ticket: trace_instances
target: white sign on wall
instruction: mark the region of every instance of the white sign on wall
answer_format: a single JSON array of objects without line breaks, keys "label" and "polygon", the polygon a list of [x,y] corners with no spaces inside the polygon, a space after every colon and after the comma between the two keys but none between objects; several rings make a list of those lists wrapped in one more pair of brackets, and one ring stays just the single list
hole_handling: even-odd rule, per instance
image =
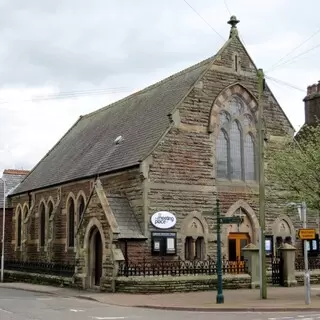
[{"label": "white sign on wall", "polygon": [[176,222],[176,218],[175,215],[167,211],[161,211],[154,213],[151,218],[151,222],[154,227],[161,229],[169,229],[175,226]]}]

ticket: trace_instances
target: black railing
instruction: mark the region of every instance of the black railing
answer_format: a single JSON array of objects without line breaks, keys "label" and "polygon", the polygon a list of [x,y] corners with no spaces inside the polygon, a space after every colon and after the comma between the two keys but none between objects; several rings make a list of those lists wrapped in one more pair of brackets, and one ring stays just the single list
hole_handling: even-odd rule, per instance
[{"label": "black railing", "polygon": [[8,270],[26,272],[30,273],[34,273],[45,274],[55,276],[72,277],[75,272],[75,265],[71,264],[63,264],[46,262],[30,261],[24,261],[12,260],[10,261],[5,261],[5,269]]},{"label": "black railing", "polygon": [[[217,274],[217,264],[215,260],[211,259],[201,261],[197,260],[191,261],[186,261],[179,258],[178,260],[168,260],[164,258],[159,259],[149,260],[144,259],[138,263],[124,262],[120,264],[118,275],[127,277],[132,276],[165,276],[202,275],[213,275]],[[229,261],[223,260],[222,265],[222,272],[225,274],[240,274],[247,273],[247,269],[244,261]]]},{"label": "black railing", "polygon": [[[308,257],[308,269],[311,270],[320,270],[320,257]],[[297,257],[295,261],[295,270],[298,271],[302,271],[305,269],[304,258],[305,257]]]}]

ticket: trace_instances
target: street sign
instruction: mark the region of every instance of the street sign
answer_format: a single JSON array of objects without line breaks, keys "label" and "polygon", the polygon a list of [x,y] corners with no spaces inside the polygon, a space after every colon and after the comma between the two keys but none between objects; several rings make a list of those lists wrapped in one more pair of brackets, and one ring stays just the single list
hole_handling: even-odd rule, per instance
[{"label": "street sign", "polygon": [[316,238],[316,230],[314,229],[299,229],[298,234],[298,238],[301,240],[312,240]]},{"label": "street sign", "polygon": [[220,219],[220,223],[223,224],[240,224],[242,222],[242,218],[238,216],[234,216],[232,217],[221,217]]}]

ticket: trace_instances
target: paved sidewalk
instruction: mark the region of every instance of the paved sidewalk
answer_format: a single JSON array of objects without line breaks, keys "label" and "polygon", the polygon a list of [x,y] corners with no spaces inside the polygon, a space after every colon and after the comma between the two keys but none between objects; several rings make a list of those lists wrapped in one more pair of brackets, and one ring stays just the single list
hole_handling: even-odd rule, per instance
[{"label": "paved sidewalk", "polygon": [[95,300],[102,303],[122,306],[177,310],[230,311],[299,311],[301,310],[320,311],[320,286],[312,286],[311,295],[311,303],[308,307],[304,301],[304,287],[294,287],[290,288],[276,287],[268,287],[268,300],[261,300],[259,294],[259,290],[251,290],[247,289],[235,290],[224,290],[225,304],[216,304],[216,292],[211,291],[201,292],[181,293],[159,294],[122,294],[98,293],[79,290],[22,283],[1,283],[0,287],[10,288],[56,295],[60,296],[75,297],[85,299]]}]

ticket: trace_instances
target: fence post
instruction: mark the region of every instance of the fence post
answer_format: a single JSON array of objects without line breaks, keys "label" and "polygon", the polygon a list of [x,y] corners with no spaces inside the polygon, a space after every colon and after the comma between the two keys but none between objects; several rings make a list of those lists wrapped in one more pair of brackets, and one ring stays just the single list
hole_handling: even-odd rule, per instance
[{"label": "fence post", "polygon": [[295,275],[295,254],[296,248],[290,244],[286,243],[285,243],[279,248],[280,254],[281,259],[283,259],[283,263],[279,265],[284,269],[280,270],[280,272],[283,278],[281,282],[282,282],[285,287],[295,286],[297,285],[297,281]]},{"label": "fence post", "polygon": [[260,283],[259,266],[260,262],[259,261],[259,248],[255,245],[251,243],[243,248],[242,248],[244,255],[245,261],[245,265],[248,269],[248,271],[251,276],[251,288],[254,289],[258,287],[259,287]]}]

